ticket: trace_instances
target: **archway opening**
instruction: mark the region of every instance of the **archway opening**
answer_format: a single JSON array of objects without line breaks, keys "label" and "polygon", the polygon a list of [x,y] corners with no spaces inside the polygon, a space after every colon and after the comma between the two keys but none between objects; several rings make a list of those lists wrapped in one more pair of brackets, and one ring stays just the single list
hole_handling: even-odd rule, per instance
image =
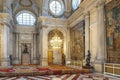
[{"label": "archway opening", "polygon": [[[48,33],[48,64],[51,65],[55,64],[60,65],[65,65],[65,60],[64,47],[64,37],[62,32],[58,30],[54,30],[56,29],[53,30]],[[62,39],[62,44],[60,48],[58,49],[53,49],[53,48],[50,43],[50,40],[54,37],[55,33],[56,31],[59,38],[60,36],[61,41]]]}]

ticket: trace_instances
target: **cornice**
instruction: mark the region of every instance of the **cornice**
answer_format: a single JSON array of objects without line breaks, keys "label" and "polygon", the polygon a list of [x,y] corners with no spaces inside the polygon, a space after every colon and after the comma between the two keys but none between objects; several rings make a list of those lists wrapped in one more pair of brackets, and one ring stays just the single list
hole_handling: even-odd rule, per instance
[{"label": "cornice", "polygon": [[78,10],[75,11],[68,19],[68,23],[69,27],[72,27],[77,24],[84,19],[84,17],[86,14],[86,12],[89,12],[91,8],[95,7],[97,5],[95,4],[97,0],[84,0],[80,5],[78,9]]}]

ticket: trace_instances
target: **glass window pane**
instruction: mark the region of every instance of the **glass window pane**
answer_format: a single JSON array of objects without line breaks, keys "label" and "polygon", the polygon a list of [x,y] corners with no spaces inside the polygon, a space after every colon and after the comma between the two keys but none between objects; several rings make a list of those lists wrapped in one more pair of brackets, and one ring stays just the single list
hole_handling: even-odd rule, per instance
[{"label": "glass window pane", "polygon": [[60,2],[58,1],[52,1],[50,4],[50,8],[51,12],[55,14],[55,15],[59,14],[62,10],[62,6]]},{"label": "glass window pane", "polygon": [[81,2],[81,0],[72,0],[72,6],[73,10],[76,10],[79,6],[79,5]]},{"label": "glass window pane", "polygon": [[35,18],[32,14],[26,12],[22,12],[17,16],[17,20],[18,24],[23,25],[34,25],[36,19]]}]

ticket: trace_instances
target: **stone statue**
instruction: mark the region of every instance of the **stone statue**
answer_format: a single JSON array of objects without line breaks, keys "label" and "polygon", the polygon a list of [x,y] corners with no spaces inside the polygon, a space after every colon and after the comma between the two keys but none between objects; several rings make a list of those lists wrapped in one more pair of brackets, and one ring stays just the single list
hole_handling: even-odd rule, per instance
[{"label": "stone statue", "polygon": [[25,43],[23,53],[28,53],[28,48],[26,44]]},{"label": "stone statue", "polygon": [[88,49],[88,54],[86,60],[86,66],[90,66],[90,64],[91,54],[89,50]]}]

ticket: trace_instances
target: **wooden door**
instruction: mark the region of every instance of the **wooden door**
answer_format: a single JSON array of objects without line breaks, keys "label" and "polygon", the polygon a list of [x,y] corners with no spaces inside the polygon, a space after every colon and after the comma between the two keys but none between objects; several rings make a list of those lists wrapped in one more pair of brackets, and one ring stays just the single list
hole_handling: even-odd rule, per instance
[{"label": "wooden door", "polygon": [[53,64],[53,51],[48,51],[48,64]]}]

